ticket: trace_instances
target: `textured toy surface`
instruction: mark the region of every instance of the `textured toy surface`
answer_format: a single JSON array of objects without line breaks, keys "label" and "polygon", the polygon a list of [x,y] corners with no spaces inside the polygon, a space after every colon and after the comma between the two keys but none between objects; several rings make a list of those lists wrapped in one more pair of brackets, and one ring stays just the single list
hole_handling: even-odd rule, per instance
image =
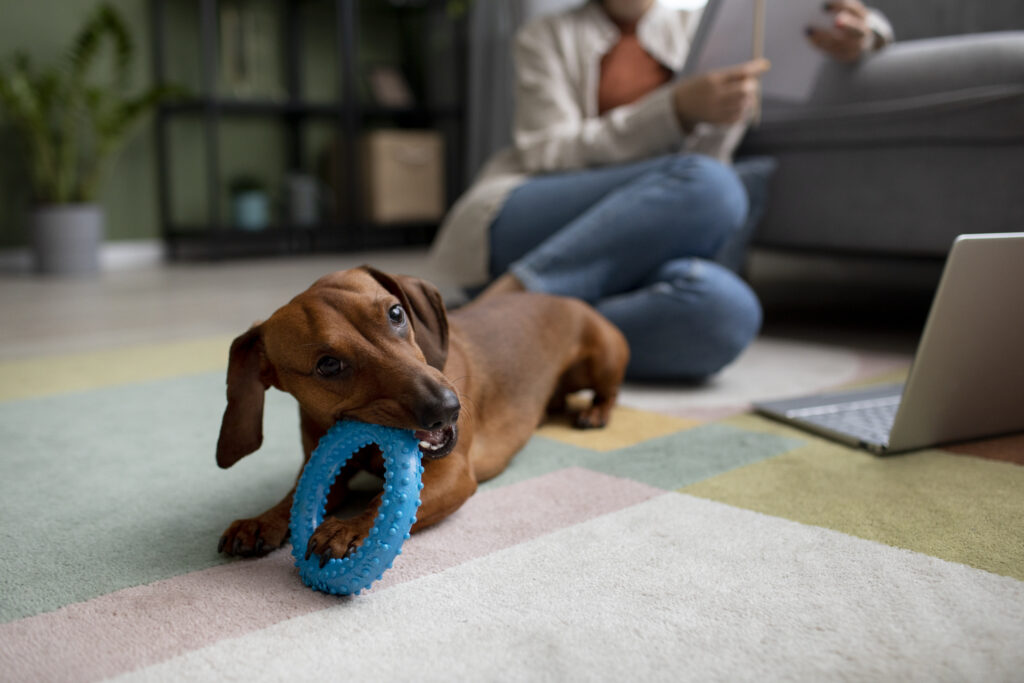
[{"label": "textured toy surface", "polygon": [[[420,504],[421,476],[423,469],[417,440],[410,431],[357,422],[343,421],[335,424],[321,440],[303,470],[294,495],[290,523],[293,556],[305,584],[317,590],[335,594],[357,594],[380,578],[393,563],[416,520],[415,514]],[[353,454],[371,443],[378,445],[384,458],[386,469],[384,491],[374,527],[353,554],[343,558],[331,558],[321,569],[319,559],[314,555],[307,560],[304,556],[310,538],[324,518],[327,494],[341,469]]]}]

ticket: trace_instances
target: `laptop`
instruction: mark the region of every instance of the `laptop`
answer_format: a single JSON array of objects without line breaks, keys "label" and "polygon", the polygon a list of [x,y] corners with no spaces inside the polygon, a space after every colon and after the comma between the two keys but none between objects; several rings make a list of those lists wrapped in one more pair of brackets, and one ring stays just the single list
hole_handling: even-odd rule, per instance
[{"label": "laptop", "polygon": [[945,444],[1024,431],[1024,233],[965,234],[956,238],[947,260],[906,383],[798,398],[755,403],[754,407],[759,413],[879,454],[889,454]]}]

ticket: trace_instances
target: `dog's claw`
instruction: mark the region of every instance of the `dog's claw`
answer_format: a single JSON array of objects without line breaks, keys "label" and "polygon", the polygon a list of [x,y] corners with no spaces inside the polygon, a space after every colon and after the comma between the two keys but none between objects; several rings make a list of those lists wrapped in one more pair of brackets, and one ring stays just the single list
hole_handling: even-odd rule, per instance
[{"label": "dog's claw", "polygon": [[594,405],[576,415],[574,421],[574,427],[578,429],[589,429],[602,428],[606,426],[609,420],[609,406],[602,404]]},{"label": "dog's claw", "polygon": [[217,553],[222,553],[227,541],[227,535],[222,535],[219,540],[217,548]]},{"label": "dog's claw", "polygon": [[319,565],[322,569],[332,557],[332,552],[330,547],[327,547],[320,555]]},{"label": "dog's claw", "polygon": [[236,537],[233,542],[232,547],[232,554],[237,555],[240,553],[241,545],[241,540]]},{"label": "dog's claw", "polygon": [[315,539],[311,538],[307,545],[305,556],[305,560],[309,560],[315,549]]}]

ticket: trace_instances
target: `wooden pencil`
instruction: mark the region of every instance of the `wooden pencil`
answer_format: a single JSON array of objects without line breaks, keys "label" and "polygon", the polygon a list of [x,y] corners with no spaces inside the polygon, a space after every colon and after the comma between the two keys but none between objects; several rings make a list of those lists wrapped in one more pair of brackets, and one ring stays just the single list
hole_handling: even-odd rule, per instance
[{"label": "wooden pencil", "polygon": [[[752,41],[752,59],[760,59],[764,57],[765,13],[765,0],[753,0],[754,4],[753,38]],[[760,80],[758,80],[753,113],[752,118],[752,125],[756,126],[759,125],[761,117],[761,89]]]}]

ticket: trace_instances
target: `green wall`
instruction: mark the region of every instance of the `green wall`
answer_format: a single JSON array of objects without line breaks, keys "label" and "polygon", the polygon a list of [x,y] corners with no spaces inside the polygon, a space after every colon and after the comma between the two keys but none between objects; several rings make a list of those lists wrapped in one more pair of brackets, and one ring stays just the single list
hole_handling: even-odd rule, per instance
[{"label": "green wall", "polygon": [[[107,214],[107,234],[110,239],[135,239],[156,237],[158,233],[154,135],[151,118],[137,128],[126,142],[112,164],[100,197]],[[35,61],[42,63],[53,60],[60,56],[89,13],[97,4],[95,0],[32,0],[25,2],[4,0],[0,31],[0,58],[7,59],[17,50],[26,49]],[[30,208],[30,189],[25,180],[27,173],[19,142],[10,128],[0,123],[0,248],[22,245],[27,241],[26,211]],[[147,0],[110,0],[121,11],[136,41],[136,60],[132,76],[132,86],[140,89],[151,83],[149,4]]]}]

